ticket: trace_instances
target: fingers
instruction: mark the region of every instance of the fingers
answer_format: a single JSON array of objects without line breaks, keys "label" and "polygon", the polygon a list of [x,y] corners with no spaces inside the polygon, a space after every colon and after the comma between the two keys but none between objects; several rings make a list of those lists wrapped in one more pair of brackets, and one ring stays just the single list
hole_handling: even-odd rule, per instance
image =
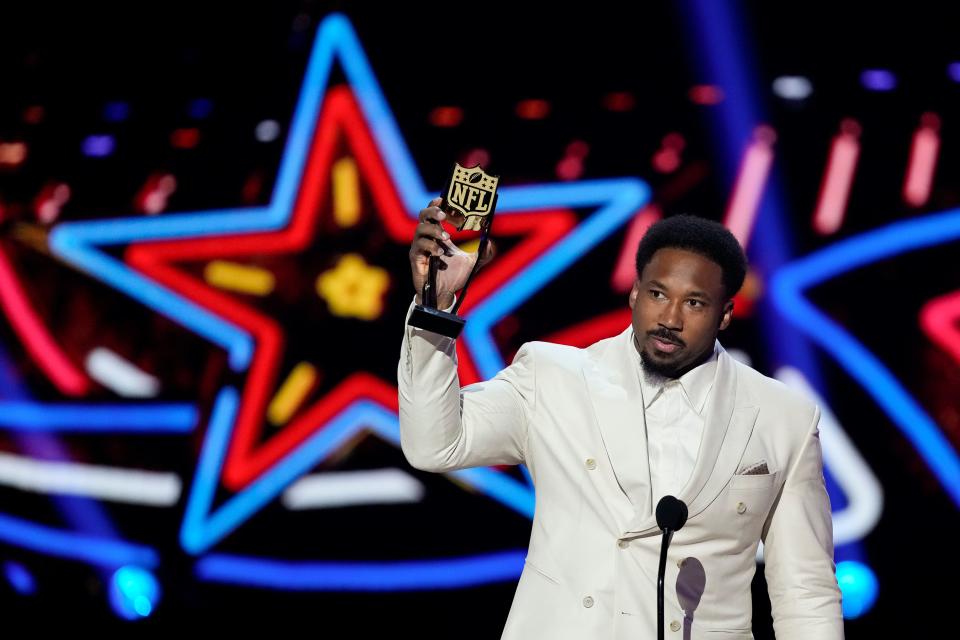
[{"label": "fingers", "polygon": [[437,239],[429,237],[423,237],[415,240],[413,244],[413,251],[414,255],[423,256],[452,256],[453,252],[449,247]]},{"label": "fingers", "polygon": [[427,208],[422,209],[419,214],[418,218],[420,222],[429,222],[439,225],[441,221],[447,217],[445,213],[438,207],[442,199],[438,197],[431,200]]},{"label": "fingers", "polygon": [[429,222],[422,222],[415,228],[415,235],[413,243],[413,250],[416,255],[452,255],[451,249],[447,242],[451,236],[440,225]]},{"label": "fingers", "polygon": [[421,255],[450,255],[446,241],[450,238],[449,234],[444,230],[441,221],[446,217],[444,213],[438,206],[442,199],[438,197],[431,200],[428,207],[420,211],[419,218],[420,223],[416,226],[413,246],[414,252]]},{"label": "fingers", "polygon": [[450,234],[445,231],[441,225],[426,221],[417,225],[415,229],[414,244],[418,246],[426,246],[437,245],[444,249],[448,249],[447,242],[450,238]]},{"label": "fingers", "polygon": [[429,222],[421,222],[415,229],[415,238],[418,239],[422,237],[430,237],[440,241],[449,240],[450,236],[444,229],[442,226]]}]

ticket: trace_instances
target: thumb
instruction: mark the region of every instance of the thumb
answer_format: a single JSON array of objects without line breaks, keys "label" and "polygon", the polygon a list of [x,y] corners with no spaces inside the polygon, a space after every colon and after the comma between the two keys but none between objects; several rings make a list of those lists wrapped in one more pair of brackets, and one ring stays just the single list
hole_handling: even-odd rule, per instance
[{"label": "thumb", "polygon": [[442,199],[441,197],[434,197],[430,202],[428,206],[437,206],[441,203]]}]

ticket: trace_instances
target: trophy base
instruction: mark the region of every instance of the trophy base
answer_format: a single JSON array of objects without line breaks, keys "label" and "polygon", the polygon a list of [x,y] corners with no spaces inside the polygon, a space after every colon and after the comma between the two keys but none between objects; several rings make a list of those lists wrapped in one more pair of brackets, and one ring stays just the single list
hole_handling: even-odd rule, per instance
[{"label": "trophy base", "polygon": [[415,305],[408,322],[409,325],[455,339],[459,336],[465,324],[465,320],[460,316],[420,305]]}]

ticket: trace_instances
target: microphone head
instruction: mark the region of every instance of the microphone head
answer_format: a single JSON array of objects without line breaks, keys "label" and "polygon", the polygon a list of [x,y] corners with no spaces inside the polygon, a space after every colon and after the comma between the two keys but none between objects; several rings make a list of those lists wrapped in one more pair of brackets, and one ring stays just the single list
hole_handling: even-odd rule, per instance
[{"label": "microphone head", "polygon": [[659,502],[656,508],[656,519],[658,526],[661,530],[666,529],[673,531],[678,531],[683,527],[687,519],[688,513],[686,504],[682,501],[671,495],[665,495]]}]

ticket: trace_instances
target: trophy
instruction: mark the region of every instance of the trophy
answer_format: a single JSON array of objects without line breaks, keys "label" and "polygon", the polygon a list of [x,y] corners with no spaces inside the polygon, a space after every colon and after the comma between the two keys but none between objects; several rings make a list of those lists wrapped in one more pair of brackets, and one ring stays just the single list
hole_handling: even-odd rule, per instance
[{"label": "trophy", "polygon": [[478,165],[468,168],[456,163],[448,183],[443,192],[440,209],[449,215],[455,214],[455,225],[459,231],[468,230],[480,230],[480,238],[477,259],[460,293],[451,314],[437,309],[437,273],[440,261],[440,256],[430,256],[428,274],[421,293],[421,304],[415,306],[407,324],[452,338],[458,337],[465,323],[464,319],[456,314],[465,297],[467,288],[480,265],[480,258],[484,255],[496,205],[499,176],[490,176]]}]

